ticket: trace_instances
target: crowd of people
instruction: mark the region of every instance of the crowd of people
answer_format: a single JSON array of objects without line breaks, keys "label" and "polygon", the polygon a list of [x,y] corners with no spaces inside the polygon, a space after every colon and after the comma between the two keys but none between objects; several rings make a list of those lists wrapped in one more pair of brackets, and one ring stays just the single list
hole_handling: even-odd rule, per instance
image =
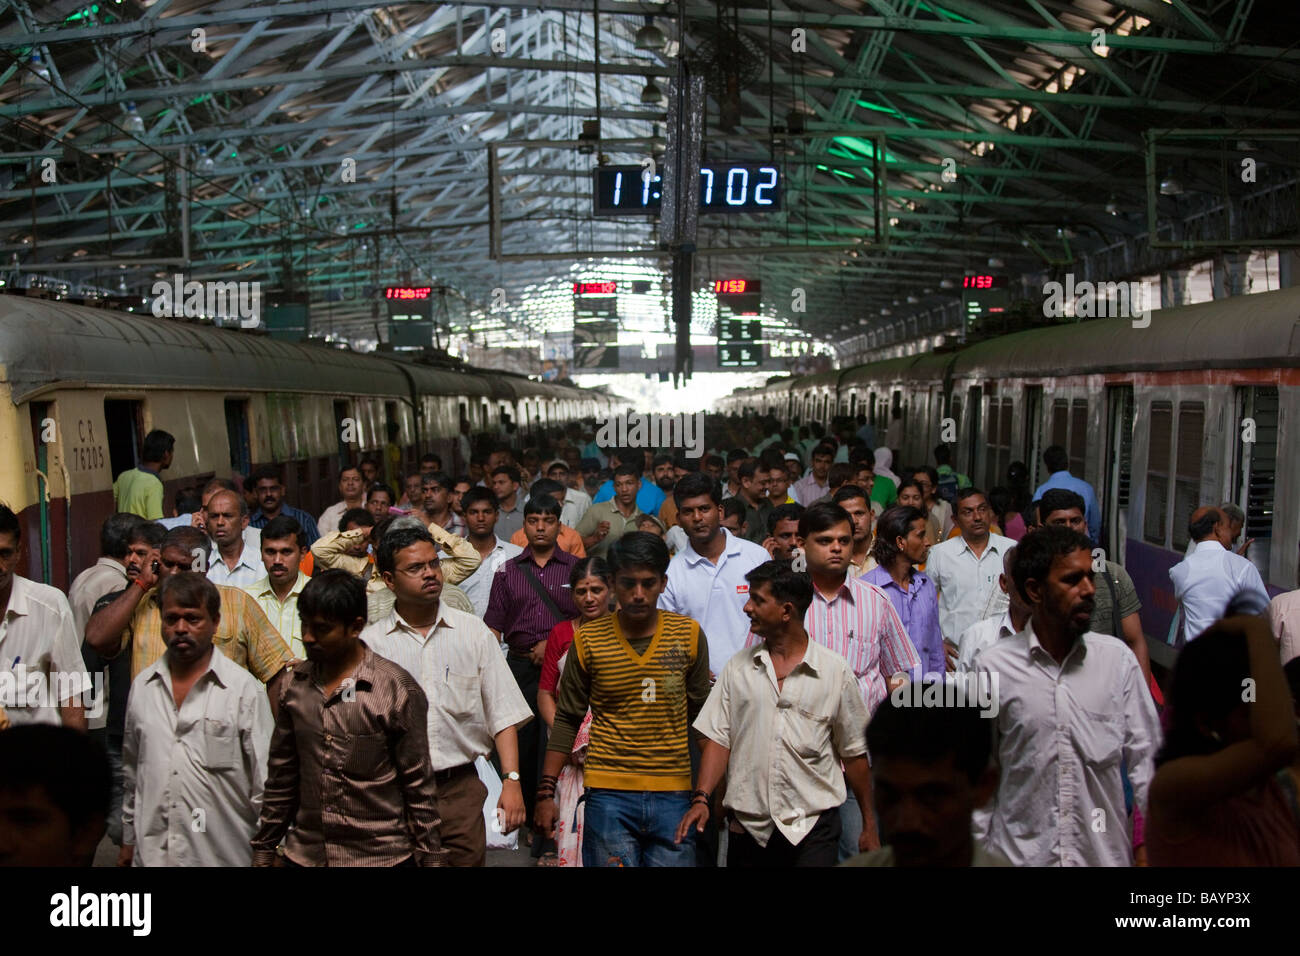
[{"label": "crowd of people", "polygon": [[539,866],[937,866],[1300,865],[1297,735],[1300,702],[1300,590],[1271,599],[1239,539],[1245,517],[1231,505],[1198,507],[1188,518],[1189,554],[1169,573],[1182,618],[1177,662],[1163,688],[1152,672],[1136,589],[1126,570],[1097,551],[1103,507],[1057,445],[1043,452],[1048,479],[1032,491],[1020,462],[987,494],[955,469],[945,444],[926,462],[895,466],[896,427],[878,439],[865,417],[784,427],[774,419],[709,417],[706,454],[598,446],[591,428],[533,429],[526,448],[504,435],[462,437],[450,461],[426,453],[409,475],[395,446],[340,470],[337,501],[316,517],[297,507],[275,466],[181,490],[165,518],[160,473],[170,465],[174,439],[162,431],[145,437],[141,466],[118,476],[96,563],[78,574],[67,594],[16,574],[23,548],[20,518],[0,505],[0,691],[45,674],[49,693],[3,696],[0,731],[0,863],[88,865],[106,833],[124,866],[484,866],[489,847],[520,836]]}]

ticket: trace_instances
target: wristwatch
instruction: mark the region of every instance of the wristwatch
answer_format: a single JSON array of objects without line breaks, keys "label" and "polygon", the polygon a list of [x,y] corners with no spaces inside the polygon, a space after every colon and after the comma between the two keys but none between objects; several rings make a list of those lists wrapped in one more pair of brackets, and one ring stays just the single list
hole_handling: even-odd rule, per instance
[{"label": "wristwatch", "polygon": [[504,780],[509,780],[517,782],[521,780],[519,772],[509,772],[502,775]]}]

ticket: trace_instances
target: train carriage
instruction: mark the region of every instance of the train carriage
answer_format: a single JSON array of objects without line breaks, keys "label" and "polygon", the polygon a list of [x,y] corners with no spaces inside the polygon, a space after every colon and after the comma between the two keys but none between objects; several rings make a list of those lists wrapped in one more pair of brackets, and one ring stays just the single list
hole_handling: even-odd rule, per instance
[{"label": "train carriage", "polygon": [[317,514],[336,499],[339,467],[366,452],[381,453],[393,422],[407,470],[427,451],[439,453],[448,467],[463,471],[455,442],[465,417],[474,432],[498,430],[504,409],[524,431],[592,417],[612,403],[608,396],[506,374],[436,368],[381,354],[357,354],[312,344],[296,344],[202,326],[6,294],[0,297],[0,441],[6,450],[0,469],[0,498],[20,514],[27,543],[27,576],[66,588],[75,572],[98,558],[98,528],[113,508],[112,479],[135,464],[143,435],[158,427],[176,436],[173,464],[163,475],[166,508],[180,487],[239,474],[263,464],[279,467],[294,504]]}]

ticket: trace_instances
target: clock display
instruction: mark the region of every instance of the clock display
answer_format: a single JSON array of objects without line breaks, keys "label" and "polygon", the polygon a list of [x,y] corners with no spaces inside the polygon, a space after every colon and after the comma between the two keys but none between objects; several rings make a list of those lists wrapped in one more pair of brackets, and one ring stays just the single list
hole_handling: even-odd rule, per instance
[{"label": "clock display", "polygon": [[[734,163],[702,165],[699,178],[699,209],[701,213],[724,212],[762,212],[780,208],[781,175],[777,165]],[[658,215],[662,202],[663,168],[651,178],[648,168],[629,166],[599,166],[593,172],[593,214],[599,216],[640,215]]]}]

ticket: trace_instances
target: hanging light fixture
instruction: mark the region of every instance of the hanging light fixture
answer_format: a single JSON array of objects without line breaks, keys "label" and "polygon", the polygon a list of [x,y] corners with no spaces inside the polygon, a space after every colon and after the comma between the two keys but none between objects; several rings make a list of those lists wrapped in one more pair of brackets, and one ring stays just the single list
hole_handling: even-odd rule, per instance
[{"label": "hanging light fixture", "polygon": [[643,105],[659,106],[666,104],[666,97],[662,90],[657,86],[652,78],[647,78],[646,84],[640,96],[640,100]]},{"label": "hanging light fixture", "polygon": [[663,33],[653,23],[653,17],[648,14],[645,18],[645,23],[637,32],[635,36],[635,45],[636,49],[645,51],[656,52],[663,50],[666,44],[666,39]]},{"label": "hanging light fixture", "polygon": [[1175,176],[1172,166],[1160,183],[1159,191],[1161,195],[1172,196],[1181,195],[1184,191],[1183,183]]},{"label": "hanging light fixture", "polygon": [[1118,216],[1120,211],[1119,203],[1116,196],[1113,193],[1109,198],[1105,205],[1105,212],[1113,216]]}]

